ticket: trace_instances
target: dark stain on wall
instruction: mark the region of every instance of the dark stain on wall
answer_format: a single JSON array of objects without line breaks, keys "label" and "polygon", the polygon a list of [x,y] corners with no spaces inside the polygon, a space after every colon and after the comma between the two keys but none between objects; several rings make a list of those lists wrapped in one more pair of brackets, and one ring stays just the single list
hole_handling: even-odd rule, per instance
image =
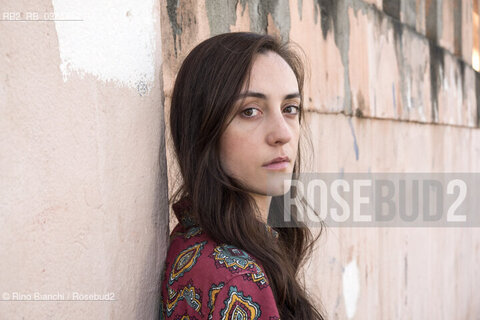
[{"label": "dark stain on wall", "polygon": [[[167,0],[167,11],[169,19],[173,34],[175,55],[177,58],[177,35],[180,36],[182,32],[182,28],[180,24],[179,24],[177,20],[177,16],[178,0]],[[179,46],[181,51],[181,43],[179,40]]]},{"label": "dark stain on wall", "polygon": [[462,0],[454,0],[454,54],[461,57],[462,53]]},{"label": "dark stain on wall", "polygon": [[404,26],[399,20],[390,18],[389,21],[392,24],[394,37],[394,41],[396,60],[400,78],[399,85],[400,85],[401,105],[399,108],[395,108],[396,102],[394,99],[394,108],[399,110],[394,110],[397,115],[401,116],[405,106],[408,102],[410,98],[407,91],[407,85],[408,71],[406,59],[404,55],[403,44],[403,38]]},{"label": "dark stain on wall", "polygon": [[236,11],[238,3],[238,0],[224,0],[220,1],[214,0],[205,0],[206,7],[208,20],[209,20],[210,32],[212,36],[223,33],[230,32],[230,25],[235,25],[237,18]]},{"label": "dark stain on wall", "polygon": [[361,92],[359,91],[357,94],[357,107],[355,111],[355,116],[360,118],[364,117],[364,115],[363,113],[366,107],[365,104],[365,100]]},{"label": "dark stain on wall", "polygon": [[400,0],[383,0],[383,9],[385,13],[391,16],[396,19],[400,20],[400,15],[401,7]]},{"label": "dark stain on wall", "polygon": [[345,114],[352,115],[353,111],[349,72],[350,20],[348,14],[348,10],[351,6],[355,11],[355,15],[359,8],[365,9],[366,5],[362,1],[346,0],[316,0],[314,10],[315,23],[318,23],[318,13],[321,17],[320,23],[323,37],[325,40],[329,32],[333,31],[336,46],[338,47],[344,69],[344,100],[345,98],[344,110]]},{"label": "dark stain on wall", "polygon": [[290,13],[290,6],[288,0],[239,0],[245,10],[246,3],[248,3],[251,29],[253,32],[266,33],[268,25],[268,14],[271,14],[275,25],[278,29],[283,40],[288,41],[291,26]]},{"label": "dark stain on wall", "polygon": [[425,10],[426,14],[426,33],[427,37],[437,43],[439,37],[438,32],[438,27],[437,19],[439,8],[437,2],[437,0],[428,0],[430,1],[426,1],[426,6]]},{"label": "dark stain on wall", "polygon": [[402,41],[404,28],[403,24],[399,21],[394,19],[391,19],[392,25],[393,25],[394,33],[395,45],[397,49],[397,56],[402,53],[403,45]]},{"label": "dark stain on wall", "polygon": [[318,23],[318,14],[320,13],[323,38],[326,39],[328,32],[334,28],[337,17],[337,8],[338,3],[337,0],[316,0],[315,12],[314,16],[315,18],[315,23]]},{"label": "dark stain on wall", "polygon": [[444,53],[443,49],[434,44],[433,41],[429,41],[430,63],[431,89],[432,115],[432,121],[437,123],[438,119],[438,96],[443,79],[444,75]]},{"label": "dark stain on wall", "polygon": [[240,0],[240,2],[244,11],[247,3],[248,3],[249,10],[250,22],[251,31],[261,33],[267,33],[268,21],[267,17],[269,13],[273,15],[275,8],[278,4],[278,0],[257,1],[247,0]]},{"label": "dark stain on wall", "polygon": [[242,4],[242,16],[246,8],[247,4],[249,9],[250,31],[263,34],[267,33],[268,25],[268,14],[272,16],[275,25],[278,29],[283,40],[288,41],[291,21],[290,18],[290,9],[288,0],[227,0],[219,2],[212,0],[206,0],[207,15],[209,22],[211,35],[230,31],[230,26],[235,24],[237,19],[236,12],[238,4]]}]

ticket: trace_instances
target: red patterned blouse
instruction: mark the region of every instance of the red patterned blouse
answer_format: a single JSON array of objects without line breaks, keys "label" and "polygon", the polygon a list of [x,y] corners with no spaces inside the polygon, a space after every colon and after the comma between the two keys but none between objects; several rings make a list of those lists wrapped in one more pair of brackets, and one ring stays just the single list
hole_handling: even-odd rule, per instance
[{"label": "red patterned blouse", "polygon": [[[269,282],[260,263],[245,251],[228,244],[217,244],[201,230],[189,213],[190,202],[185,198],[173,205],[173,210],[179,221],[170,236],[170,241],[164,268],[162,282],[160,319],[190,320],[197,319],[206,319],[217,320],[221,319],[276,320],[280,319],[279,314]],[[267,231],[274,239],[278,239],[278,232],[265,224]]]}]

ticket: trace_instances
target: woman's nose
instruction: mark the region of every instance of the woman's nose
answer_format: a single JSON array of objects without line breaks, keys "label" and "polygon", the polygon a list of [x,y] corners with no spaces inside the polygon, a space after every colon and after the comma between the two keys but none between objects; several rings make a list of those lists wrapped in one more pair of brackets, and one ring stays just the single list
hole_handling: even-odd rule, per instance
[{"label": "woman's nose", "polygon": [[272,145],[280,144],[284,144],[290,141],[292,137],[292,133],[290,128],[284,115],[280,112],[276,112],[270,116],[268,120],[267,137],[267,142]]}]

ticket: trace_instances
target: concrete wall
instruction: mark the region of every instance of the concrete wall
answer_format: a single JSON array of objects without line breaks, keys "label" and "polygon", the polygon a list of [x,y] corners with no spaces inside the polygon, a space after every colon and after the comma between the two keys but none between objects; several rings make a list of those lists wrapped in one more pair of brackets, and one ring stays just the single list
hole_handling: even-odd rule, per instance
[{"label": "concrete wall", "polygon": [[[311,73],[305,89],[309,124],[312,130],[315,157],[314,170],[321,172],[477,172],[480,168],[480,132],[479,128],[480,76],[472,67],[473,38],[475,33],[472,22],[473,0],[364,0],[278,0],[274,1],[244,0],[213,1],[169,0],[161,7],[166,115],[175,74],[184,56],[203,39],[222,32],[247,30],[280,35],[299,44],[305,51],[309,61]],[[480,234],[477,229],[433,228],[331,228],[325,235],[314,256],[304,270],[306,285],[314,298],[322,300],[331,319],[474,319],[480,312],[480,300],[477,292],[480,284]],[[175,186],[175,169],[169,154],[169,190]],[[170,216],[170,229],[176,224],[175,218]]]},{"label": "concrete wall", "polygon": [[[160,1],[124,1],[111,5],[90,1],[35,0],[26,2],[0,1],[0,18],[0,38],[0,300],[0,319],[150,319],[158,313],[160,274],[167,248],[168,222],[163,107]],[[74,292],[84,295],[95,295],[116,301],[72,301]],[[59,21],[39,21],[53,19],[53,13]]]}]

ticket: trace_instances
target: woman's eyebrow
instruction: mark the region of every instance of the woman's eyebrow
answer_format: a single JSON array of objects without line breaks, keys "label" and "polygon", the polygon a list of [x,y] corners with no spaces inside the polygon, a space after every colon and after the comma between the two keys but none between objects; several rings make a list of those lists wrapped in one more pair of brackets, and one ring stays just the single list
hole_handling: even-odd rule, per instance
[{"label": "woman's eyebrow", "polygon": [[[257,92],[247,91],[248,92],[240,93],[236,98],[236,100],[245,98],[246,97],[253,97],[257,98],[264,99],[266,100],[267,98],[265,94]],[[300,93],[299,92],[295,92],[295,93],[288,94],[284,96],[284,100],[289,99],[297,98],[300,97]]]}]

